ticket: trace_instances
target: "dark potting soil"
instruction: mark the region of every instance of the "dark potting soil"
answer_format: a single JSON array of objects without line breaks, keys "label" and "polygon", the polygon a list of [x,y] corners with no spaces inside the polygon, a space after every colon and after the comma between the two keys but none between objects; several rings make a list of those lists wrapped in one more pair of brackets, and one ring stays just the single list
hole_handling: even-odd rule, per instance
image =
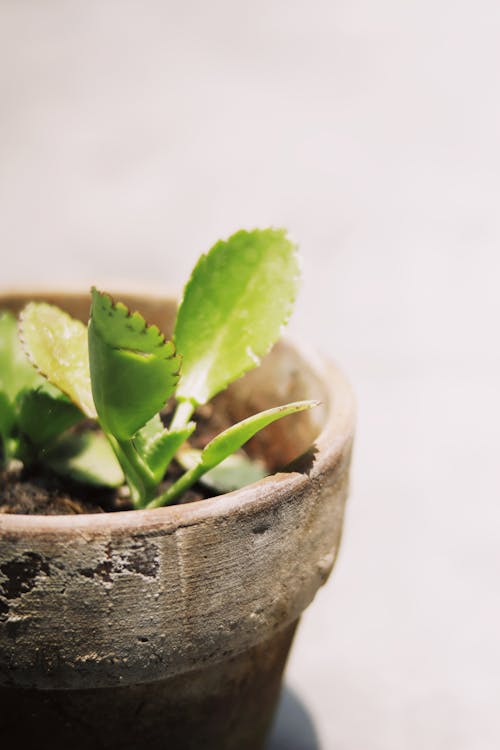
[{"label": "dark potting soil", "polygon": [[[44,515],[66,515],[104,512],[102,505],[102,497],[99,502],[91,500],[92,490],[88,491],[85,498],[81,497],[82,493],[76,485],[66,483],[54,476],[39,474],[28,475],[11,469],[0,477],[0,513],[11,514]],[[105,489],[104,494],[110,494]]]},{"label": "dark potting soil", "polygon": [[[109,489],[94,487],[67,480],[43,471],[26,471],[17,467],[0,474],[0,513],[7,514],[50,515],[66,515],[133,510],[127,488]],[[191,440],[191,446],[201,449],[217,434],[228,425],[218,418],[210,404],[198,410],[195,417],[197,428]],[[183,494],[178,504],[194,502],[214,495],[214,490],[205,488],[202,484],[198,484]],[[180,476],[182,470],[173,460],[159,490],[164,491]]]},{"label": "dark potting soil", "polygon": [[[19,472],[14,470],[0,475],[0,514],[53,515],[67,515],[134,510],[126,488],[111,489],[92,487],[62,479],[52,474]],[[181,504],[193,502],[215,494],[199,485],[186,492],[180,500]],[[169,470],[161,487],[162,491],[168,487],[181,472],[173,466]]]}]

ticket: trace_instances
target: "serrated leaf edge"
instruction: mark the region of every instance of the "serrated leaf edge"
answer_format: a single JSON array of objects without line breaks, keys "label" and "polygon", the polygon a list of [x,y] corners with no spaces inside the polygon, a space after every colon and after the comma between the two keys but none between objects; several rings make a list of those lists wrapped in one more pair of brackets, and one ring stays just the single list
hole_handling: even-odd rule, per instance
[{"label": "serrated leaf edge", "polygon": [[[100,290],[95,286],[91,286],[91,296],[95,292],[102,297],[108,300],[113,308],[125,313],[125,319],[134,318],[141,321],[142,326],[140,331],[152,331],[159,337],[160,341],[155,347],[159,349],[170,344],[171,350],[168,355],[161,357],[166,360],[175,359],[178,361],[178,369],[171,374],[179,378],[182,364],[182,355],[178,353],[173,338],[167,339],[165,334],[161,331],[157,324],[148,323],[145,317],[137,310],[133,310],[123,302],[115,300],[112,294]],[[120,351],[126,351],[138,354],[152,354],[152,352],[142,352],[138,350],[123,346],[112,346],[106,341],[105,343],[113,349]]]},{"label": "serrated leaf edge", "polygon": [[[208,251],[200,255],[183,290],[178,306],[180,311],[185,296],[211,255],[215,254],[220,244],[227,244],[239,235],[243,234],[247,235],[257,232],[271,231],[277,234],[281,234],[283,239],[288,240],[292,247],[291,256],[296,263],[299,272],[293,277],[294,285],[294,292],[288,301],[284,316],[279,329],[279,336],[272,342],[258,356],[253,350],[247,354],[253,363],[240,370],[233,376],[221,381],[222,386],[216,393],[223,392],[231,384],[256,367],[260,365],[262,359],[266,356],[281,337],[293,313],[295,304],[298,294],[302,271],[301,264],[301,257],[298,251],[298,245],[290,237],[286,228],[269,226],[263,229],[258,227],[249,230],[245,229],[238,230],[226,238],[216,241]],[[182,400],[195,401],[192,397],[183,397]],[[175,344],[175,324],[172,339]],[[213,394],[209,399],[218,394]]]},{"label": "serrated leaf edge", "polygon": [[[19,314],[18,321],[19,339],[25,354],[37,373],[43,377],[48,383],[58,389],[63,394],[89,418],[94,420],[97,419],[97,413],[94,406],[93,411],[81,409],[80,404],[76,404],[72,397],[63,389],[53,383],[45,372],[41,369],[38,366],[31,355],[24,337],[24,313],[29,303],[23,307],[23,308]],[[56,305],[51,305],[51,303],[37,303],[38,304],[46,304],[55,307],[74,321],[81,323],[86,328],[85,324],[72,316],[64,310]]]}]

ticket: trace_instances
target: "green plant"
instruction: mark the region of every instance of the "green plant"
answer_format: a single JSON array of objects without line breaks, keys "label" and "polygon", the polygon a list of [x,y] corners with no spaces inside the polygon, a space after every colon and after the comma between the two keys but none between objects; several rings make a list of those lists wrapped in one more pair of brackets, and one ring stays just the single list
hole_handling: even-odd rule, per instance
[{"label": "green plant", "polygon": [[67,432],[84,420],[84,414],[68,397],[39,374],[28,360],[20,344],[17,320],[10,312],[0,313],[0,468],[5,469],[12,459],[19,459],[27,467],[43,466],[63,476],[91,484],[118,487],[124,480],[123,473],[102,433],[94,431]]},{"label": "green plant", "polygon": [[[260,467],[236,452],[257,432],[278,419],[311,407],[317,402],[301,401],[266,410],[230,427],[210,441],[201,452],[184,447],[195,429],[193,412],[261,361],[279,336],[291,313],[299,279],[296,249],[283,230],[269,229],[237,232],[226,241],[220,241],[199,260],[184,291],[176,319],[173,340],[168,342],[155,325],[148,325],[138,312],[130,313],[126,306],[93,287],[88,327],[51,304],[30,302],[21,313],[20,324],[24,350],[47,384],[20,355],[14,333],[16,322],[8,313],[2,319],[10,343],[0,348],[0,372],[7,374],[0,381],[0,427],[4,455],[44,463],[60,473],[68,473],[68,461],[64,459],[64,448],[85,436],[95,436],[78,451],[77,445],[71,460],[83,462],[82,475],[93,468],[85,459],[98,453],[97,442],[111,446],[118,463],[108,454],[94,471],[94,479],[113,486],[120,483],[123,471],[135,508],[156,507],[177,501],[184,491],[200,479],[217,488],[227,489],[262,475]],[[165,491],[158,489],[174,456],[186,471]],[[163,424],[160,413],[169,398],[175,397],[177,406],[169,427]],[[97,422],[102,431],[66,431],[84,418]]]}]

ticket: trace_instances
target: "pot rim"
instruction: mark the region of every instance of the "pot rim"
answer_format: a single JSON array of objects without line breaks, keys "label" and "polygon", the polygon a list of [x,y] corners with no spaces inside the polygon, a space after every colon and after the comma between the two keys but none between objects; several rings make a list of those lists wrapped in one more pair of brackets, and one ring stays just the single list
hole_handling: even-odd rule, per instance
[{"label": "pot rim", "polygon": [[[355,401],[352,389],[340,368],[326,357],[309,349],[294,338],[283,336],[281,341],[307,363],[325,391],[325,415],[323,427],[314,442],[314,459],[307,473],[292,470],[274,473],[238,490],[189,503],[158,508],[98,514],[36,516],[21,514],[0,514],[0,532],[28,536],[50,533],[70,536],[74,534],[107,535],[111,532],[123,535],[131,533],[154,534],[155,528],[162,533],[174,533],[178,528],[194,526],[208,520],[217,520],[231,514],[245,515],[266,509],[291,493],[301,493],[321,475],[341,460],[346,448],[353,441],[355,422]],[[71,284],[64,288],[11,288],[0,292],[0,301],[58,297],[62,294],[72,296],[87,293],[81,286]],[[139,285],[130,285],[124,293],[124,288],[110,283],[106,288],[111,293],[162,300],[176,298],[171,289],[156,287],[147,291]]]}]

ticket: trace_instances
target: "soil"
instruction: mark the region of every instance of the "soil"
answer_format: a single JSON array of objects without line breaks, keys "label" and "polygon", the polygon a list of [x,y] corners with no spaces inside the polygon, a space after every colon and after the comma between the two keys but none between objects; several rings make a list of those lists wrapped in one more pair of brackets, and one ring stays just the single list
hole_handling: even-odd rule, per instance
[{"label": "soil", "polygon": [[[66,515],[133,510],[127,488],[111,489],[92,487],[67,480],[42,471],[27,472],[20,467],[14,467],[0,475],[0,514],[55,515]],[[198,408],[194,418],[197,423],[197,428],[190,442],[194,448],[201,449],[217,434],[228,426],[227,422],[209,405]],[[179,504],[194,502],[214,495],[213,489],[207,489],[201,484],[196,484],[181,497]],[[179,477],[183,470],[173,461],[159,489],[163,491]],[[164,421],[168,421],[170,409],[164,414]]]},{"label": "soil", "polygon": [[[22,471],[12,470],[0,475],[0,514],[55,515],[67,515],[134,510],[126,487],[115,490],[93,487],[62,479],[52,474],[38,473],[27,474]],[[207,490],[200,484],[184,493],[180,501],[181,504],[197,501],[214,494],[213,490]],[[172,464],[160,488],[163,492],[180,475],[181,470]]]},{"label": "soil", "polygon": [[85,499],[83,487],[79,487],[75,484],[65,482],[52,475],[28,475],[21,471],[11,470],[1,476],[0,505],[0,513],[13,514],[44,515],[66,515],[104,512],[104,495],[114,494],[108,491],[99,490],[100,500],[92,499],[95,490],[85,489]]}]

